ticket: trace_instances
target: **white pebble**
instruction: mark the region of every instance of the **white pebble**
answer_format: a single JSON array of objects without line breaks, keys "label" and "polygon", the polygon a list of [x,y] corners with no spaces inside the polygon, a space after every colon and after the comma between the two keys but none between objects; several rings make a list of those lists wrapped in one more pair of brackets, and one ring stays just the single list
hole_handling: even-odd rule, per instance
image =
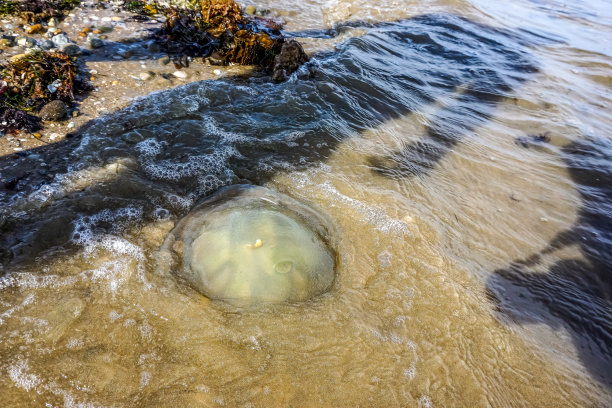
[{"label": "white pebble", "polygon": [[173,73],[173,77],[174,76],[181,79],[185,79],[187,78],[187,74],[183,71],[176,71]]}]

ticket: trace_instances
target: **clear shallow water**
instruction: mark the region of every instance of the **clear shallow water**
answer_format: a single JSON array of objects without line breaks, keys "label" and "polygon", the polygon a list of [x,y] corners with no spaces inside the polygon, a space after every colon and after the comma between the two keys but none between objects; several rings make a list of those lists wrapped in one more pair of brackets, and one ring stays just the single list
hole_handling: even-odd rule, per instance
[{"label": "clear shallow water", "polygon": [[[142,99],[118,114],[92,123],[81,139],[36,152],[50,165],[47,178],[4,163],[3,178],[24,176],[2,191],[0,311],[0,388],[7,405],[180,406],[610,406],[611,323],[610,318],[611,150],[609,16],[604,2],[581,2],[569,7],[553,2],[523,2],[493,6],[487,2],[383,2],[372,8],[365,2],[286,3],[269,5],[298,13],[287,26],[320,52],[300,75],[281,85],[231,80],[197,83]],[[171,275],[159,272],[155,259],[166,235],[199,201],[223,186],[241,183],[262,185],[293,197],[329,219],[337,235],[338,268],[333,290],[306,303],[265,305],[248,310],[207,299]],[[338,20],[368,21],[337,26],[335,31],[324,31]]]}]

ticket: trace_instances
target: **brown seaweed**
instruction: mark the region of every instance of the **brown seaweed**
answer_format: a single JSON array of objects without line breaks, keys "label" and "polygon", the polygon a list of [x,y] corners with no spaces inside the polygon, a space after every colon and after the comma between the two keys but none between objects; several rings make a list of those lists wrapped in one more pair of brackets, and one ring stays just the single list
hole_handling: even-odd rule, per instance
[{"label": "brown seaweed", "polygon": [[65,102],[71,102],[74,98],[77,70],[77,66],[72,58],[62,52],[51,52],[38,51],[12,59],[8,64],[0,67],[1,86],[0,91],[0,104],[26,110],[34,110],[39,108],[45,103],[54,99],[59,99]]},{"label": "brown seaweed", "polygon": [[[285,40],[280,30],[283,26],[278,22],[273,20],[246,16],[239,5],[232,0],[202,0],[196,10],[174,8],[162,9],[155,5],[167,18],[155,37],[168,53],[196,57],[212,57],[211,63],[225,65],[234,64],[258,66],[264,70],[273,74],[273,80],[279,81],[284,79],[308,59],[299,43]],[[292,50],[279,59],[284,61],[280,70],[276,65],[284,48]],[[294,58],[295,62],[288,62],[288,58]],[[289,48],[283,46],[291,43]]]},{"label": "brown seaweed", "polygon": [[81,0],[0,0],[0,15],[15,15],[21,17],[25,23],[39,23],[47,20],[51,18],[63,19],[65,13],[80,4]]},{"label": "brown seaweed", "polygon": [[81,93],[90,89],[90,85],[78,80],[77,75],[78,68],[75,60],[62,52],[53,52],[37,51],[30,54],[13,57],[9,63],[0,66],[0,116],[2,120],[0,124],[0,130],[11,131],[19,129],[31,131],[39,128],[39,120],[30,114],[37,111],[44,105],[53,100],[60,100],[70,104],[74,99],[75,93]]}]

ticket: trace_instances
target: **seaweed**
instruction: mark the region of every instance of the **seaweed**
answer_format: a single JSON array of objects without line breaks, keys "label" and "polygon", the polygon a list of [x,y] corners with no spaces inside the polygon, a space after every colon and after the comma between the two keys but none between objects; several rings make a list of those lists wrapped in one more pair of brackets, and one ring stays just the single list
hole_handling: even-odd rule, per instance
[{"label": "seaweed", "polygon": [[4,16],[9,15],[15,15],[20,17],[27,23],[39,23],[53,17],[60,19],[64,18],[64,12],[71,10],[75,7],[80,4],[81,0],[22,0],[18,1],[12,0],[0,0],[0,15]]},{"label": "seaweed", "polygon": [[0,0],[0,16],[6,16],[15,14],[17,11],[17,3],[16,1],[6,0]]},{"label": "seaweed", "polygon": [[19,129],[31,131],[38,129],[39,119],[31,115],[44,105],[53,100],[60,100],[70,104],[74,99],[74,94],[84,92],[90,89],[89,85],[76,79],[78,68],[74,59],[63,53],[57,52],[36,51],[30,54],[14,57],[5,65],[0,65],[0,125],[0,129],[6,132]]},{"label": "seaweed", "polygon": [[[281,32],[282,24],[273,20],[246,16],[240,6],[232,0],[201,0],[196,9],[161,8],[156,5],[156,9],[166,16],[166,21],[154,36],[169,54],[187,55],[191,57],[211,57],[209,62],[219,65],[239,64],[244,65],[256,65],[268,72],[274,73],[273,77],[276,82],[282,80],[308,59],[299,43],[285,40]],[[285,56],[281,70],[277,69],[278,58],[287,44],[292,44],[290,55]],[[295,58],[295,63],[286,63],[288,58]]]},{"label": "seaweed", "polygon": [[132,20],[143,21],[149,20],[151,16],[158,14],[162,7],[160,7],[156,1],[151,2],[147,1],[137,0],[127,0],[121,7],[122,9],[130,12],[135,14],[135,16],[131,17]]},{"label": "seaweed", "polygon": [[11,133],[17,131],[23,131],[34,132],[42,128],[40,118],[29,113],[10,107],[4,106],[0,106],[0,131],[7,133]]},{"label": "seaweed", "polygon": [[36,51],[30,54],[12,59],[6,66],[0,66],[0,76],[2,80],[2,86],[0,90],[0,104],[24,110],[36,110],[49,101],[55,99],[59,99],[65,102],[71,102],[74,98],[74,93],[77,70],[77,66],[72,58],[62,52],[52,52]]}]

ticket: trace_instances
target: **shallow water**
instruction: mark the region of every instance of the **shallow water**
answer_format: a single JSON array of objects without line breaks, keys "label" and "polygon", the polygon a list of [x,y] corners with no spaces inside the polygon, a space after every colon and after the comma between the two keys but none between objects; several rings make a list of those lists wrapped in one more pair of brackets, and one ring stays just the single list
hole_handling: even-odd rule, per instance
[{"label": "shallow water", "polygon": [[[2,161],[3,178],[22,176],[1,191],[0,388],[6,406],[289,406],[611,406],[612,337],[610,275],[612,263],[612,118],[609,113],[612,58],[610,13],[603,2],[564,3],[529,1],[498,5],[483,1],[377,2],[312,1],[266,3],[269,7],[286,10],[289,30],[319,51],[310,64],[285,84],[272,85],[258,79],[206,81],[146,97],[125,110],[90,124],[80,139],[34,152],[48,163],[48,178]],[[246,308],[206,298],[172,274],[159,269],[157,257],[167,235],[197,204],[224,185],[245,183],[264,186],[292,197],[330,221],[338,260],[332,290],[306,302],[267,304]]]}]

